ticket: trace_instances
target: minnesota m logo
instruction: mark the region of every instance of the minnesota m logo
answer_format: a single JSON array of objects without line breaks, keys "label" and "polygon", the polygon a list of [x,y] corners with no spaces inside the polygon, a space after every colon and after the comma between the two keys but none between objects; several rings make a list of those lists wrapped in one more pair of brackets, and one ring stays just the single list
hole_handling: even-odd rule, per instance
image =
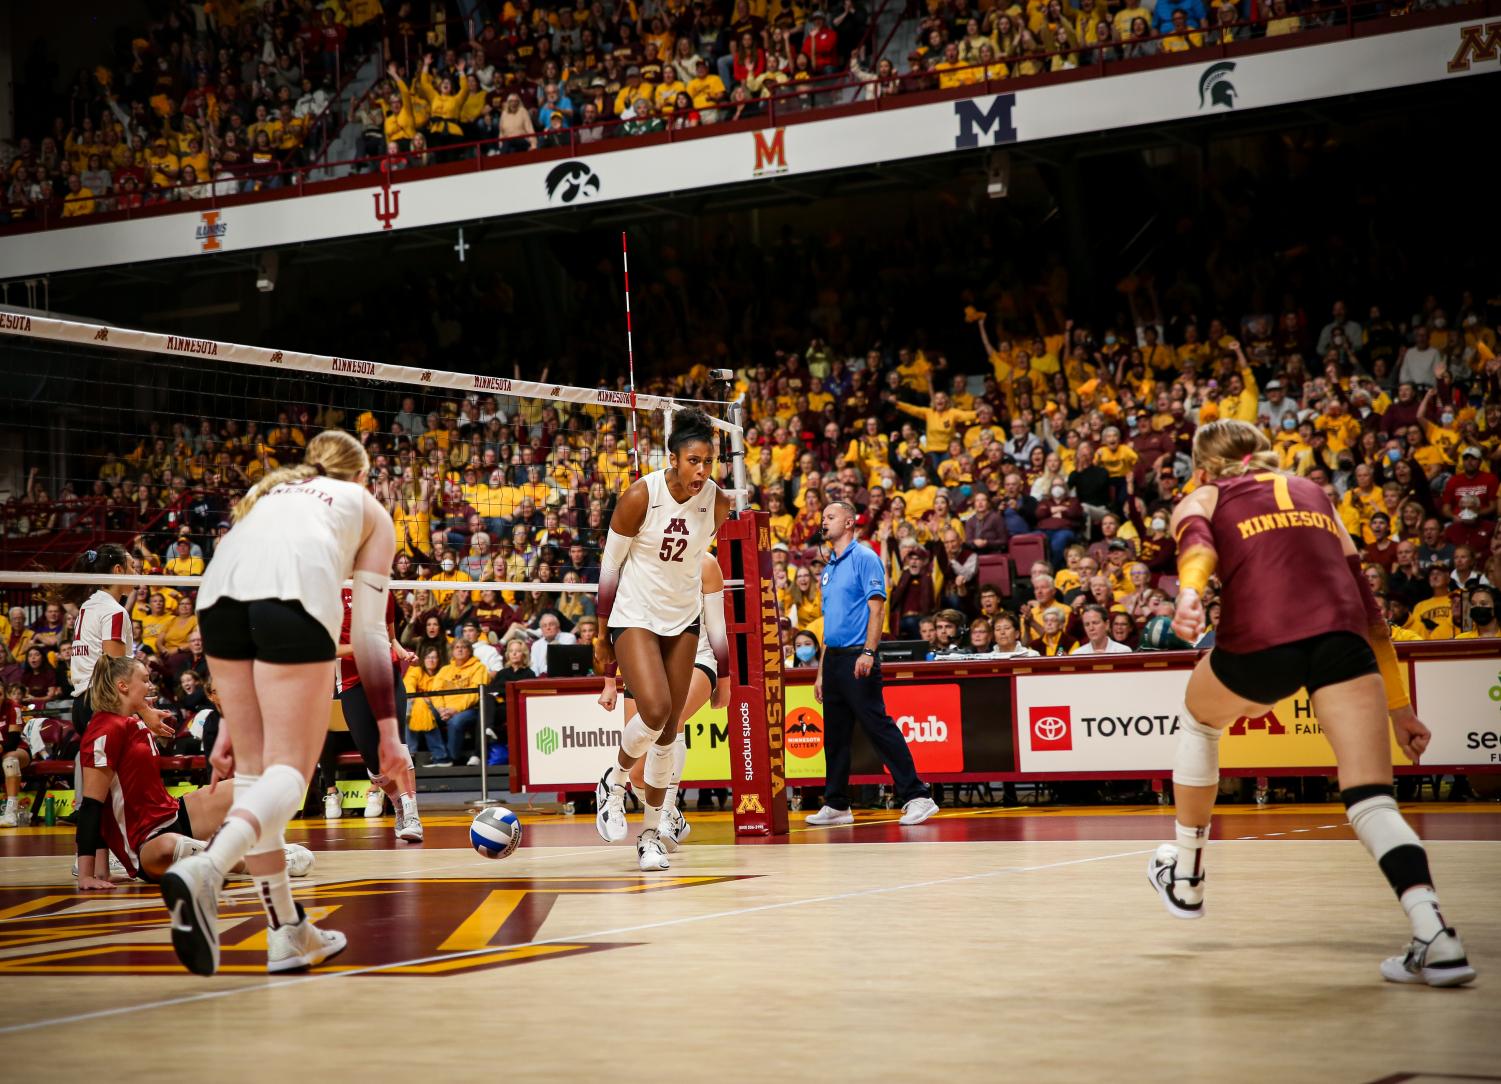
[{"label": "minnesota m logo", "polygon": [[959,132],[955,139],[955,149],[966,149],[979,147],[981,136],[991,135],[991,142],[996,145],[1014,143],[1018,137],[1012,118],[1015,94],[1000,94],[991,99],[987,108],[981,109],[981,100],[963,100],[954,103],[955,116],[959,121]]},{"label": "minnesota m logo", "polygon": [[1495,61],[1501,53],[1501,21],[1487,24],[1478,24],[1460,28],[1460,46],[1446,66],[1450,73],[1470,70],[1472,61]]}]

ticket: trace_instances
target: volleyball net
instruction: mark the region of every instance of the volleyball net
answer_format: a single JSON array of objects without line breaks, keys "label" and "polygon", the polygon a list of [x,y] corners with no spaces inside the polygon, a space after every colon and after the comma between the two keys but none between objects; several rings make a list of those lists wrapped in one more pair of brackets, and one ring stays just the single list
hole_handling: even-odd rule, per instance
[{"label": "volleyball net", "polygon": [[[80,552],[113,541],[134,552],[144,571],[133,601],[142,636],[160,658],[184,645],[166,641],[183,599],[189,600],[240,495],[269,471],[300,462],[305,443],[323,429],[342,428],[357,435],[371,455],[369,488],[392,515],[399,547],[391,585],[399,604],[397,636],[425,642],[425,617],[435,616],[450,644],[472,623],[482,640],[535,639],[543,613],[556,613],[566,631],[590,620],[602,546],[614,501],[636,476],[665,467],[673,414],[689,406],[706,410],[718,437],[716,480],[736,498],[737,516],[720,532],[737,695],[730,712],[767,724],[744,727],[746,775],[734,788],[772,786],[762,799],[741,801],[749,835],[780,820],[766,811],[784,803],[780,779],[781,698],[764,696],[768,664],[780,683],[780,655],[768,662],[779,633],[765,525],[745,509],[744,444],[738,403],[638,392],[621,378],[587,389],[514,375],[460,373],[0,311],[0,376],[12,393],[2,419],[11,444],[12,490],[0,499],[0,588],[9,631],[13,606],[29,626],[48,619],[43,587],[72,580],[66,571]],[[48,663],[66,669],[65,633]],[[17,666],[18,633],[1,661]]]}]

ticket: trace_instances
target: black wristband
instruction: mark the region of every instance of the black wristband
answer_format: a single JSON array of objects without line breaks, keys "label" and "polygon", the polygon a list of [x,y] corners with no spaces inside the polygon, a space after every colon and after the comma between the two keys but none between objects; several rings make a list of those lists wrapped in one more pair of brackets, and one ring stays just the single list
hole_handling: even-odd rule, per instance
[{"label": "black wristband", "polygon": [[872,649],[864,648],[866,649],[862,649],[861,654],[867,656],[874,658],[877,653]]},{"label": "black wristband", "polygon": [[76,818],[76,837],[77,855],[94,857],[98,849],[104,846],[101,829],[101,820],[104,808],[101,800],[85,797],[78,810]]}]

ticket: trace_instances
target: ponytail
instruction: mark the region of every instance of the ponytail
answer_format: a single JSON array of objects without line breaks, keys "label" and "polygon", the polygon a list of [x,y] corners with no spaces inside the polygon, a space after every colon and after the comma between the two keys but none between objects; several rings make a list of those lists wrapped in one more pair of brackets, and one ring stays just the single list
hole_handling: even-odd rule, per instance
[{"label": "ponytail", "polygon": [[1193,463],[1195,468],[1204,471],[1210,479],[1231,478],[1259,472],[1280,470],[1280,460],[1263,431],[1250,423],[1233,419],[1225,419],[1206,423],[1198,428],[1193,443]]},{"label": "ponytail", "polygon": [[358,440],[342,430],[326,430],[309,440],[302,465],[279,468],[267,473],[237,503],[232,513],[232,519],[237,522],[245,518],[259,499],[278,485],[304,482],[316,476],[324,476],[338,480],[352,481],[369,468],[368,454]]},{"label": "ponytail", "polygon": [[[81,574],[109,573],[118,566],[128,569],[130,562],[129,555],[122,545],[110,542],[101,544],[98,548],[86,550],[75,559],[70,571]],[[47,603],[62,605],[67,604],[80,605],[98,589],[97,585],[85,583],[53,584],[48,586],[43,596]]]},{"label": "ponytail", "polygon": [[124,714],[124,695],[119,691],[118,683],[129,679],[135,668],[144,665],[140,660],[128,655],[116,657],[105,655],[97,660],[90,680],[89,693],[90,704],[94,712],[107,712],[115,714]]}]

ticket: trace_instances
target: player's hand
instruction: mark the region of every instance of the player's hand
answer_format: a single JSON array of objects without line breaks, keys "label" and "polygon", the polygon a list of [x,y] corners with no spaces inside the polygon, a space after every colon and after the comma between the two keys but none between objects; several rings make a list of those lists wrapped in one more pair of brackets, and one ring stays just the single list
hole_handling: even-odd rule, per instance
[{"label": "player's hand", "polygon": [[868,655],[862,654],[856,657],[854,668],[854,674],[857,679],[861,679],[869,676],[872,671],[875,659]]},{"label": "player's hand", "polygon": [[214,746],[208,758],[212,770],[210,781],[211,788],[221,780],[233,778],[235,771],[235,764],[233,748],[228,728],[222,722]]},{"label": "player's hand", "polygon": [[378,748],[378,758],[381,774],[390,779],[397,779],[410,765],[410,755],[406,746],[396,735],[395,721],[391,720],[391,733],[385,733],[383,726]]},{"label": "player's hand", "polygon": [[1418,719],[1410,706],[1391,711],[1391,723],[1396,741],[1403,752],[1413,764],[1418,764],[1431,739],[1431,731]]},{"label": "player's hand", "polygon": [[1196,643],[1204,631],[1206,620],[1202,600],[1196,591],[1188,589],[1181,591],[1177,601],[1172,627],[1175,634],[1190,644]]},{"label": "player's hand", "polygon": [[731,700],[732,688],[732,682],[730,676],[723,676],[717,681],[711,701],[711,706],[718,709],[727,708]]},{"label": "player's hand", "polygon": [[607,677],[602,691],[597,702],[606,712],[613,712],[615,708],[618,694],[616,679]]},{"label": "player's hand", "polygon": [[80,876],[77,883],[79,890],[84,891],[98,891],[111,890],[116,887],[112,881],[93,876]]},{"label": "player's hand", "polygon": [[170,720],[170,713],[161,709],[148,709],[150,714],[143,720],[149,732],[155,736],[166,739],[172,739],[176,737],[176,728]]}]

